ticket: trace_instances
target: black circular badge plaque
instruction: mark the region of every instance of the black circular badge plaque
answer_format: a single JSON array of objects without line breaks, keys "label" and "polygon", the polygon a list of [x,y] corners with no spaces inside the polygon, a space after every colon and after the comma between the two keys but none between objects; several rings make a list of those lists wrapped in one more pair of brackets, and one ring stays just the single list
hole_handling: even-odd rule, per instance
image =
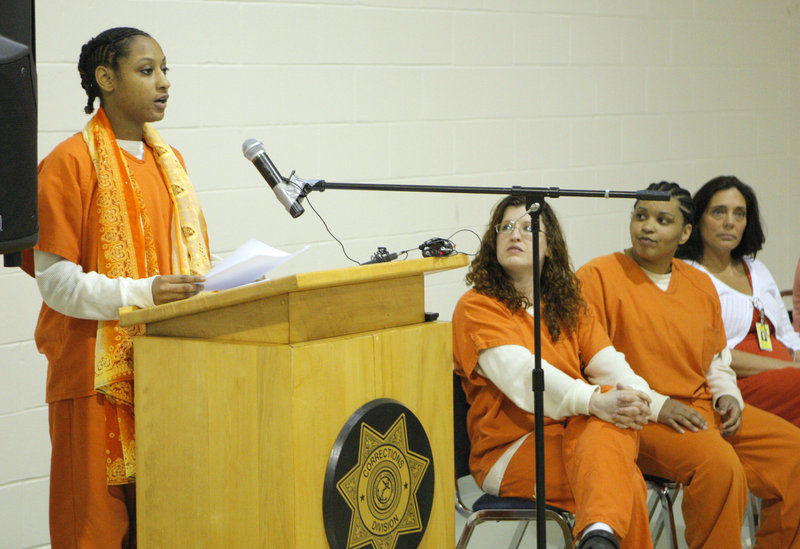
[{"label": "black circular badge plaque", "polygon": [[331,549],[357,549],[361,548],[386,549],[416,549],[422,540],[432,508],[434,485],[434,466],[430,444],[422,425],[410,410],[397,401],[384,398],[371,401],[360,408],[350,417],[336,439],[328,462],[323,491],[323,512],[326,535]]}]

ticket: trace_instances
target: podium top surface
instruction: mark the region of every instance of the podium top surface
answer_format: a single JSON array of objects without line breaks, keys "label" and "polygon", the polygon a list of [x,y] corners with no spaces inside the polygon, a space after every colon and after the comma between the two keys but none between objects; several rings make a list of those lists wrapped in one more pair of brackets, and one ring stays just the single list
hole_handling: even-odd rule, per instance
[{"label": "podium top surface", "polygon": [[469,263],[468,257],[462,253],[453,256],[438,258],[426,258],[349,267],[337,269],[301,273],[221,291],[203,292],[191,298],[144,309],[132,309],[120,310],[120,325],[146,324],[206,311],[223,308],[277,295],[329,287],[341,286],[395,278],[401,278],[463,267]]}]

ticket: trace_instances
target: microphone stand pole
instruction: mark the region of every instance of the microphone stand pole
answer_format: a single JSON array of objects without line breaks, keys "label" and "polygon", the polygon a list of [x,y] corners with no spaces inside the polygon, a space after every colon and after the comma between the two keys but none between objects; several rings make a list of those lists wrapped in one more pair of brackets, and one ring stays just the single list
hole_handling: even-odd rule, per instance
[{"label": "microphone stand pole", "polygon": [[540,280],[540,247],[539,243],[540,215],[545,194],[539,193],[529,193],[525,195],[527,209],[531,218],[533,249],[533,294],[534,328],[534,368],[532,372],[532,389],[534,396],[534,434],[535,456],[535,481],[537,548],[546,549],[545,488],[544,465],[545,458],[544,451],[544,419],[543,409],[544,375],[541,364],[541,343]]},{"label": "microphone stand pole", "polygon": [[544,435],[543,406],[544,376],[541,363],[540,263],[539,258],[539,217],[545,197],[556,198],[560,196],[608,198],[630,198],[640,200],[670,201],[669,192],[659,191],[630,191],[566,190],[555,187],[546,188],[513,186],[509,188],[417,185],[400,185],[357,183],[337,183],[320,180],[305,181],[290,177],[286,182],[293,185],[303,182],[298,201],[312,191],[322,191],[329,189],[441,193],[513,195],[526,197],[526,210],[529,210],[533,232],[533,254],[534,368],[532,372],[532,389],[534,396],[535,487],[537,535],[537,549],[546,549],[546,519]]}]

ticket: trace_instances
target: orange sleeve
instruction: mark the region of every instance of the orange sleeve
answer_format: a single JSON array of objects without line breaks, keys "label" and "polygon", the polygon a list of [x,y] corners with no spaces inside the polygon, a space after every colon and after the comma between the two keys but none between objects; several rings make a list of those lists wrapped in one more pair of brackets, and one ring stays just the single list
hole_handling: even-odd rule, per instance
[{"label": "orange sleeve", "polygon": [[607,308],[605,302],[604,293],[602,289],[602,279],[596,267],[591,263],[581,267],[575,272],[581,284],[581,290],[590,312],[596,322],[608,336],[609,340],[613,339],[613,334],[609,334],[609,324],[606,312]]},{"label": "orange sleeve", "polygon": [[[82,221],[84,209],[81,188],[81,179],[86,177],[86,160],[81,161],[79,144],[83,144],[82,137],[78,144],[73,137],[57,146],[39,165],[38,191],[39,209],[39,240],[36,249],[58,255],[77,264],[81,264],[81,247]],[[85,156],[88,160],[88,149]]]},{"label": "orange sleeve", "polygon": [[581,364],[585,367],[598,352],[607,347],[612,346],[612,343],[608,335],[604,326],[599,322],[593,309],[588,308],[585,313],[580,316],[579,321],[578,333],[579,339],[579,350],[581,357]]},{"label": "orange sleeve", "polygon": [[464,375],[477,385],[486,385],[486,379],[473,373],[478,361],[479,353],[486,349],[503,345],[526,345],[513,314],[505,305],[494,299],[480,294],[474,290],[469,290],[459,301],[454,312],[452,323],[453,331],[453,349],[456,372]]},{"label": "orange sleeve", "polygon": [[717,336],[717,353],[722,352],[727,346],[727,339],[721,314],[721,305],[719,301],[718,294],[714,293],[714,297],[716,312],[714,316],[714,323]]}]

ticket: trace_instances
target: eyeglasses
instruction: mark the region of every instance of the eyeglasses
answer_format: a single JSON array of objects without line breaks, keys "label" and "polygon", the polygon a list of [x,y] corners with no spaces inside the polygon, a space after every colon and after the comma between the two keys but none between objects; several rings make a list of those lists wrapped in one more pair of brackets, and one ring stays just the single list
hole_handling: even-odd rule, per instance
[{"label": "eyeglasses", "polygon": [[[514,222],[507,222],[495,225],[494,228],[497,234],[509,234],[513,232],[515,228],[519,228],[521,236],[528,238],[532,238],[533,230],[533,225],[529,222],[522,223]],[[540,229],[538,234],[543,235],[546,233]]]}]

